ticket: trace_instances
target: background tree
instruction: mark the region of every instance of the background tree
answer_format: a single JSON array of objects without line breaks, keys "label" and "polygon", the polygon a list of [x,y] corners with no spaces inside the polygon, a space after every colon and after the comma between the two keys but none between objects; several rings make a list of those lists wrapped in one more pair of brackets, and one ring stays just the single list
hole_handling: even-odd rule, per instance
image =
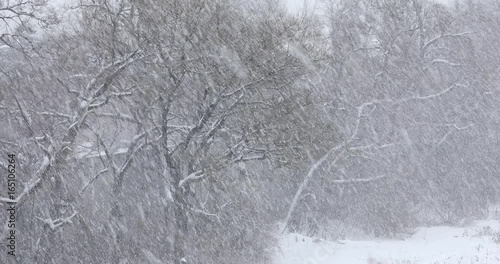
[{"label": "background tree", "polygon": [[[483,215],[489,204],[498,202],[496,152],[498,60],[495,56],[498,38],[496,2],[468,2],[451,8],[426,1],[374,1],[370,0],[324,1],[324,14],[306,13],[291,17],[277,1],[199,0],[137,1],[82,0],[68,10],[71,23],[63,21],[57,29],[32,27],[38,34],[23,32],[22,38],[4,35],[1,71],[0,116],[7,124],[0,129],[0,149],[18,154],[19,195],[13,200],[0,195],[0,203],[18,204],[19,258],[7,260],[22,263],[184,263],[268,263],[279,232],[285,230],[337,238],[348,232],[337,227],[359,228],[375,235],[394,235],[420,225],[447,223],[457,224]],[[47,20],[47,8],[33,3],[31,21]]]}]

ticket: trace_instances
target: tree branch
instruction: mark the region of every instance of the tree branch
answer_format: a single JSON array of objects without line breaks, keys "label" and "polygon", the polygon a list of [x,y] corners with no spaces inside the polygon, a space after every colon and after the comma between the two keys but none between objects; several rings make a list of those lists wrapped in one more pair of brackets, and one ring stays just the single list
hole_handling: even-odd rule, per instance
[{"label": "tree branch", "polygon": [[178,187],[181,188],[182,188],[186,185],[190,184],[192,182],[199,181],[206,177],[208,175],[204,173],[203,173],[202,169],[197,171],[190,174],[185,178],[179,181]]},{"label": "tree branch", "polygon": [[53,231],[57,228],[62,226],[67,223],[72,223],[71,221],[77,214],[76,210],[71,216],[64,218],[60,218],[53,220],[49,218],[45,219],[38,217],[37,218],[42,221],[50,227]]}]

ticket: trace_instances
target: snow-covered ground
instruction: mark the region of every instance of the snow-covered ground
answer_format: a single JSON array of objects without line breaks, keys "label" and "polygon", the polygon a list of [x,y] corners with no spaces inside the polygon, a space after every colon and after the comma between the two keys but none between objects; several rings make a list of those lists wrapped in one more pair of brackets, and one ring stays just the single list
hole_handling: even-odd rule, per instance
[{"label": "snow-covered ground", "polygon": [[287,234],[282,236],[280,240],[281,247],[276,254],[274,263],[279,264],[464,264],[479,263],[483,264],[500,263],[500,224],[498,220],[477,221],[467,227],[449,227],[445,226],[425,228],[420,228],[411,236],[403,240],[392,240],[386,239],[367,241],[342,240],[336,241],[329,241],[303,236],[299,234]]}]

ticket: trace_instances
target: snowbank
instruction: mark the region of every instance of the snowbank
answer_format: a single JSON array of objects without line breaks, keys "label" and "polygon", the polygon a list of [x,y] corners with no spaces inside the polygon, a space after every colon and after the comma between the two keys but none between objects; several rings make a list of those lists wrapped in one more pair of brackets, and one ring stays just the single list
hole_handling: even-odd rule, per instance
[{"label": "snowbank", "polygon": [[500,225],[498,221],[490,220],[476,222],[472,225],[467,227],[441,227],[421,228],[413,235],[407,239],[401,240],[353,241],[347,239],[334,242],[303,236],[299,234],[284,234],[280,240],[281,249],[276,254],[274,263],[281,264],[414,264],[462,264],[479,263],[483,264],[500,263]]}]

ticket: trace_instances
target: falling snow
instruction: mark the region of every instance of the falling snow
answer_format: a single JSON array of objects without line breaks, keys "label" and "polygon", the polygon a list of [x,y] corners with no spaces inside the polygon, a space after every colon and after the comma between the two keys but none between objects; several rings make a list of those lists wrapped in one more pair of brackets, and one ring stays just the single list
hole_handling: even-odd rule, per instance
[{"label": "falling snow", "polygon": [[281,0],[166,0],[162,1],[102,0],[0,0],[0,154],[0,263],[53,264],[81,263],[256,264],[439,264],[500,263],[500,44],[500,6],[496,0],[407,0],[323,0],[319,1]]}]

